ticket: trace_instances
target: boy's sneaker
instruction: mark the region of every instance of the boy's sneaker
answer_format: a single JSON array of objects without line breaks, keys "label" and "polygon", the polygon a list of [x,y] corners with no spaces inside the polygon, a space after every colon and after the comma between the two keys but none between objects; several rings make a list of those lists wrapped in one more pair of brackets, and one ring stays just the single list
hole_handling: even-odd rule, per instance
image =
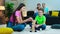
[{"label": "boy's sneaker", "polygon": [[[32,32],[32,29],[30,27],[30,32]],[[37,32],[36,29],[35,32]]]},{"label": "boy's sneaker", "polygon": [[34,29],[40,31],[40,28],[36,28]]},{"label": "boy's sneaker", "polygon": [[[35,32],[37,32],[36,29]],[[32,32],[31,30],[30,32]]]}]

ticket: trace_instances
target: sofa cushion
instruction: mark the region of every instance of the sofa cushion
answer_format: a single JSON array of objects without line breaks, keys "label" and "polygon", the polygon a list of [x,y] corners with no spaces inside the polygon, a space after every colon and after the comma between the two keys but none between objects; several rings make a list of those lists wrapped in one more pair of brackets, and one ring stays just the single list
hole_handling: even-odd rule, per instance
[{"label": "sofa cushion", "polygon": [[57,11],[52,11],[52,15],[50,16],[54,16],[58,17],[59,12]]},{"label": "sofa cushion", "polygon": [[7,28],[3,27],[5,28],[0,28],[0,34],[12,34],[13,30],[12,28]]}]

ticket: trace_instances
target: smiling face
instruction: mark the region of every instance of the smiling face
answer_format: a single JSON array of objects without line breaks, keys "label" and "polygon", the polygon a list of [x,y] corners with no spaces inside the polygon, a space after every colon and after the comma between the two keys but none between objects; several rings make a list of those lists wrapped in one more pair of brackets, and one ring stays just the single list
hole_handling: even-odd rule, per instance
[{"label": "smiling face", "polygon": [[38,10],[38,12],[39,16],[43,16],[44,12],[42,10]]},{"label": "smiling face", "polygon": [[26,7],[24,5],[21,9],[21,11],[25,11],[26,9]]},{"label": "smiling face", "polygon": [[25,6],[24,5],[21,9],[22,15],[24,17],[28,16],[27,15],[27,11]]},{"label": "smiling face", "polygon": [[40,8],[41,6],[42,5],[38,5],[36,6]]},{"label": "smiling face", "polygon": [[41,4],[39,2],[37,5],[38,10],[39,9],[41,8]]}]

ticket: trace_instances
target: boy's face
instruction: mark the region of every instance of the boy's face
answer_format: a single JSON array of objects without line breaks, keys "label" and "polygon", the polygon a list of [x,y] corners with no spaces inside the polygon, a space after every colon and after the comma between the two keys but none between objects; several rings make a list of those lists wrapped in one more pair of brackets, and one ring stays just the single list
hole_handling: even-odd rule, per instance
[{"label": "boy's face", "polygon": [[42,16],[43,15],[43,11],[39,10],[38,12],[39,16]]}]

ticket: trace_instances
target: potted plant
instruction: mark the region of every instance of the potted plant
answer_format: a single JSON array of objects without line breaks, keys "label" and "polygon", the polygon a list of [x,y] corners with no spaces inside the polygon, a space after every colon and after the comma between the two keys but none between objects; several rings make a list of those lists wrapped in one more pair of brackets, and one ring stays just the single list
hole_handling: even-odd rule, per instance
[{"label": "potted plant", "polygon": [[5,9],[5,14],[6,18],[5,21],[8,21],[10,17],[14,10],[14,4],[12,3],[6,2],[5,5],[6,11]]},{"label": "potted plant", "polygon": [[13,6],[15,5],[12,3],[6,2],[5,5],[6,10],[5,11],[7,12],[5,12],[8,17],[10,17],[10,16],[12,13],[14,9]]}]

